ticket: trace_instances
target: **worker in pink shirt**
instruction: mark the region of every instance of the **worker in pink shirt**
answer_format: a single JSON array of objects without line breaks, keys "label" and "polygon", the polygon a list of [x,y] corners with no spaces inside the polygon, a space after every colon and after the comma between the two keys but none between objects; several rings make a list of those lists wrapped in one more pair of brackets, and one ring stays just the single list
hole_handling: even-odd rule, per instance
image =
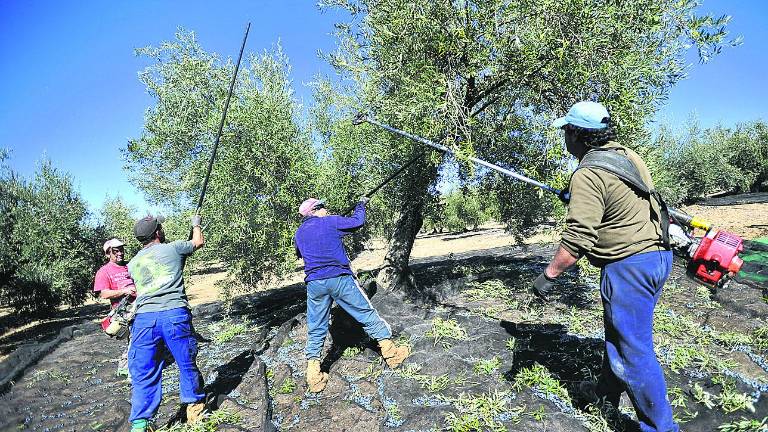
[{"label": "worker in pink shirt", "polygon": [[[105,255],[109,261],[97,271],[94,284],[94,291],[98,293],[100,298],[110,300],[112,308],[116,307],[119,302],[126,296],[136,297],[136,290],[134,282],[128,272],[127,263],[124,259],[125,255],[123,242],[114,238],[104,243],[103,248]],[[127,361],[128,348],[126,347],[118,363],[118,367],[117,374],[121,376],[129,376]]]}]

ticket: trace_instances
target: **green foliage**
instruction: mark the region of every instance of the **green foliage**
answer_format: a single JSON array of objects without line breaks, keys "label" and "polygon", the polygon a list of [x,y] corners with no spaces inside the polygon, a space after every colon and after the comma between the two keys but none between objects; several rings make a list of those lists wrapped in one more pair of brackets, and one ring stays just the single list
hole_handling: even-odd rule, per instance
[{"label": "green foliage", "polygon": [[228,319],[209,325],[209,331],[214,335],[213,338],[216,343],[222,343],[230,341],[238,335],[248,332],[249,328],[247,323],[235,323]]},{"label": "green foliage", "polygon": [[732,369],[736,367],[735,362],[731,359],[726,357],[732,346],[748,342],[756,343],[755,339],[726,332],[718,332],[701,324],[693,318],[684,314],[678,314],[662,304],[654,312],[654,340],[657,353],[666,353],[660,356],[660,361],[676,372],[687,368],[694,367],[702,372],[713,373],[719,373],[727,369]]},{"label": "green foliage", "polygon": [[[203,212],[207,245],[201,252],[200,259],[220,260],[245,288],[270,276],[283,274],[295,267],[295,257],[292,236],[300,221],[296,211],[300,203],[318,189],[313,188],[316,168],[315,155],[308,136],[296,123],[298,108],[288,79],[290,68],[279,46],[271,52],[245,56],[238,78],[208,186]],[[147,111],[141,137],[129,141],[124,153],[132,182],[142,189],[151,200],[171,207],[184,216],[180,218],[188,232],[188,218],[200,192],[234,67],[231,61],[224,62],[217,55],[203,50],[191,32],[179,31],[175,40],[137,50],[137,54],[153,62],[139,76],[155,103]]]},{"label": "green foliage", "polygon": [[[380,204],[396,210],[400,214],[393,245],[409,248],[425,214],[431,226],[439,226],[443,206],[436,203],[439,178],[457,170],[460,184],[479,183],[485,192],[482,206],[495,207],[512,232],[520,236],[553,213],[557,205],[552,198],[531,187],[467,164],[467,156],[474,155],[560,187],[566,185],[564,157],[559,131],[550,130],[547,124],[577,100],[596,99],[606,102],[626,144],[644,135],[644,127],[675,83],[684,77],[687,70],[686,52],[693,46],[704,62],[728,43],[725,27],[729,17],[698,16],[696,0],[646,0],[634,2],[597,2],[547,0],[532,2],[498,0],[413,2],[405,0],[324,0],[320,6],[348,11],[349,21],[337,24],[338,50],[327,57],[346,80],[338,88],[342,95],[323,105],[316,122],[329,158],[359,162],[352,166],[340,162],[338,175],[348,179],[346,171],[375,173],[378,168],[404,161],[421,146],[370,126],[337,139],[332,131],[351,128],[348,119],[356,110],[371,112],[377,119],[416,134],[443,142],[458,153],[456,158],[435,154],[398,179],[380,198]],[[372,154],[361,158],[350,158],[362,144]]]},{"label": "green foliage", "polygon": [[492,357],[494,358],[488,359],[484,359],[480,360],[474,364],[473,369],[476,374],[481,375],[491,375],[501,367],[501,359],[497,356]]},{"label": "green foliage", "polygon": [[703,389],[699,383],[697,382],[691,390],[691,394],[695,401],[703,405],[708,409],[713,409],[716,405],[715,399],[714,395],[710,393]]},{"label": "green foliage", "polygon": [[[85,203],[74,188],[70,176],[55,169],[49,161],[45,160],[40,163],[32,179],[26,180],[10,170],[4,170],[0,179],[0,212],[3,216],[0,227],[0,304],[10,306],[19,314],[38,315],[50,312],[57,306],[64,303],[73,305],[82,303],[92,286],[93,275],[102,261],[100,233],[88,223],[90,216]],[[3,154],[0,163],[8,155]]]},{"label": "green foliage", "polygon": [[712,378],[712,383],[721,386],[721,391],[717,398],[718,404],[724,412],[729,413],[735,412],[741,410],[748,411],[754,413],[755,409],[754,403],[751,397],[745,393],[739,393],[737,390],[735,380],[731,377],[723,375],[717,375]]},{"label": "green foliage", "polygon": [[57,370],[38,370],[33,373],[27,384],[27,388],[31,388],[37,383],[45,381],[54,381],[59,382],[65,384],[69,384],[71,381],[71,376],[65,372]]},{"label": "green foliage", "polygon": [[130,260],[141,248],[141,243],[137,241],[134,235],[133,230],[135,222],[138,218],[136,209],[126,203],[118,196],[117,197],[105,200],[100,212],[103,234],[106,239],[117,238],[125,243],[125,259]]},{"label": "green foliage", "polygon": [[295,390],[297,385],[295,381],[289,376],[284,379],[281,385],[277,390],[277,393],[282,394],[291,394]]},{"label": "green foliage", "polygon": [[506,427],[495,418],[504,413],[508,413],[513,422],[517,422],[525,408],[508,408],[509,394],[502,392],[495,392],[482,395],[469,395],[463,393],[457,397],[449,400],[457,411],[448,413],[445,417],[446,429],[452,432],[469,432],[476,431],[507,432]]},{"label": "green foliage", "polygon": [[519,371],[514,380],[514,387],[518,389],[525,387],[535,388],[543,392],[548,396],[553,395],[565,401],[570,403],[570,397],[564,386],[555,378],[551,374],[545,367],[537,363],[529,368],[524,368]]},{"label": "green foliage", "polygon": [[421,373],[422,367],[416,363],[410,363],[405,366],[397,370],[395,374],[405,379],[413,380],[419,383],[421,388],[426,390],[431,393],[438,393],[446,389],[449,385],[454,384],[459,385],[465,383],[466,379],[463,374],[453,378],[450,377],[446,374],[435,376],[436,375],[423,374]]},{"label": "green foliage", "polygon": [[431,393],[437,393],[442,391],[446,389],[451,382],[451,379],[445,374],[438,376],[427,376],[429,375],[421,376],[418,380],[422,388],[426,390]]},{"label": "green foliage", "polygon": [[741,419],[730,423],[723,424],[718,427],[718,431],[725,432],[764,432],[768,431],[768,417],[764,417],[762,420],[752,419],[747,419],[742,417]]},{"label": "green foliage", "polygon": [[471,282],[466,285],[472,288],[462,291],[469,301],[479,301],[488,299],[501,300],[508,300],[510,293],[510,288],[506,286],[504,282],[498,279],[492,279],[482,282]]},{"label": "green foliage", "polygon": [[684,423],[690,421],[698,416],[698,411],[691,411],[688,405],[688,399],[683,389],[676,387],[670,387],[668,390],[668,396],[671,406],[680,409],[675,409],[673,415],[675,421],[679,423]]},{"label": "green foliage", "polygon": [[432,326],[430,330],[425,333],[426,336],[434,338],[435,344],[441,343],[446,348],[451,346],[452,341],[468,340],[468,336],[467,332],[459,323],[452,319],[445,320],[439,317],[435,317],[432,321]]},{"label": "green foliage", "polygon": [[402,413],[396,403],[390,403],[385,406],[386,411],[388,419],[393,421],[398,422],[402,420]]},{"label": "green foliage", "polygon": [[579,271],[578,276],[580,283],[596,286],[598,286],[601,272],[599,268],[591,265],[587,259],[581,259],[577,261],[577,267]]},{"label": "green foliage", "polygon": [[241,418],[239,414],[230,412],[226,410],[217,410],[207,415],[199,422],[192,424],[185,424],[177,423],[171,426],[158,429],[158,431],[175,432],[214,432],[218,430],[220,425],[228,424],[235,425],[239,424],[241,422]]},{"label": "green foliage", "polygon": [[505,342],[505,345],[506,349],[512,352],[516,351],[517,345],[517,339],[514,337],[510,337],[512,338],[508,338]]},{"label": "green foliage", "polygon": [[768,147],[765,143],[768,139],[768,126],[763,120],[740,124],[732,128],[716,127],[702,130],[693,119],[687,126],[687,130],[681,133],[676,133],[667,127],[661,127],[658,134],[647,153],[649,157],[646,158],[653,173],[658,190],[664,195],[669,204],[691,203],[705,196],[720,192],[751,192],[768,189]]},{"label": "green foliage", "polygon": [[346,347],[341,356],[347,359],[351,359],[355,357],[363,351],[360,347],[356,347],[352,346],[354,347]]},{"label": "green foliage", "polygon": [[436,208],[425,217],[425,230],[439,232],[446,230],[450,232],[462,232],[468,230],[475,230],[481,225],[490,221],[499,219],[497,204],[495,199],[482,194],[478,187],[468,187],[455,190],[443,197],[440,202],[435,204]]}]

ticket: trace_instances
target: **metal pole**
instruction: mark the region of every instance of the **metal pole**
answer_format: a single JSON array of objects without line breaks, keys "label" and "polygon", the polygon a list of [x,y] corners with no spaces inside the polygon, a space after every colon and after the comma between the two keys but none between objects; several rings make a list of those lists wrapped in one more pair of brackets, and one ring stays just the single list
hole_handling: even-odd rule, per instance
[{"label": "metal pole", "polygon": [[[366,197],[370,197],[381,188],[387,184],[391,181],[406,169],[413,164],[427,153],[427,149],[418,154],[384,180],[378,185],[364,195]],[[356,204],[346,209],[346,210],[341,214],[345,216],[352,212],[356,206]]]},{"label": "metal pole", "polygon": [[[353,121],[354,124],[359,124],[363,122],[367,122],[385,129],[396,134],[400,135],[447,153],[456,154],[450,148],[418,136],[379,122],[364,115],[358,115]],[[475,163],[506,175],[533,185],[542,189],[560,196],[561,190],[555,188],[522,175],[510,170],[474,157],[467,158]],[[566,195],[565,199],[569,198]]]},{"label": "metal pole", "polygon": [[[468,157],[471,161],[517,179],[536,186],[544,190],[558,195],[563,202],[568,203],[571,194],[562,191],[499,166],[473,157]],[[455,154],[452,150],[447,147],[426,139],[379,122],[360,113],[353,121],[354,124],[359,124],[367,122],[385,129],[389,131],[406,137],[444,152]],[[706,231],[712,228],[711,223],[697,217],[688,215],[670,206],[668,210],[671,216],[673,216],[679,224],[702,229]]]},{"label": "metal pole", "polygon": [[[207,188],[208,183],[222,133],[236,80],[249,31],[251,23],[248,22],[241,46],[235,69],[230,84],[221,119],[219,125],[210,159],[208,165],[207,170],[195,213],[195,214],[199,214],[202,208]],[[190,230],[189,239],[192,239],[192,230]]]}]

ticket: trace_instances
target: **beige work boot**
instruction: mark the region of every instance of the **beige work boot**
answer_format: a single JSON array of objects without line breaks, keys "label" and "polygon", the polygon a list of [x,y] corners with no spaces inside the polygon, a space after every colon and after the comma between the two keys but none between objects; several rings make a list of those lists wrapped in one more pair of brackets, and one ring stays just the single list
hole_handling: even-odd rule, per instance
[{"label": "beige work boot", "polygon": [[205,409],[205,405],[202,401],[198,403],[188,404],[186,409],[186,413],[187,423],[191,424],[199,421],[202,417]]},{"label": "beige work boot", "polygon": [[328,373],[320,371],[320,361],[317,359],[311,359],[307,361],[306,380],[310,392],[315,393],[321,392],[325,387],[328,381]]},{"label": "beige work boot", "polygon": [[410,348],[407,346],[396,346],[391,339],[383,339],[378,342],[383,357],[390,368],[395,369],[410,355]]}]

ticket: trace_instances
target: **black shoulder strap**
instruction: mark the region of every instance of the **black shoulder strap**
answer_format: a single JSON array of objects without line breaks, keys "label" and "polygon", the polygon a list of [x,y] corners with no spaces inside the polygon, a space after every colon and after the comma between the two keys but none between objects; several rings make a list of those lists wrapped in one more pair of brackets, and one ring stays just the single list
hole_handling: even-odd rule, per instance
[{"label": "black shoulder strap", "polygon": [[598,148],[588,152],[582,159],[577,169],[588,167],[600,169],[614,174],[630,186],[641,192],[646,199],[655,199],[659,206],[660,214],[654,215],[658,218],[662,231],[662,241],[666,249],[669,249],[669,215],[667,205],[657,191],[651,188],[644,182],[636,165],[628,158],[614,149],[606,148]]}]

